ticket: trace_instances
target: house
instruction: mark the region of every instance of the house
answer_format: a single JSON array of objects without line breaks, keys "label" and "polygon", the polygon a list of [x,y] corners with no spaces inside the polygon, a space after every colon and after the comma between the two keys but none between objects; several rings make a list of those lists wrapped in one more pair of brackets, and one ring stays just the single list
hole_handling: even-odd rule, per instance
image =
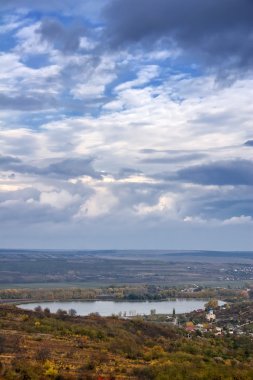
[{"label": "house", "polygon": [[216,317],[216,316],[211,308],[206,315],[206,320],[210,322],[211,322],[215,321]]},{"label": "house", "polygon": [[195,324],[194,326],[193,322],[189,321],[190,322],[186,322],[185,326],[185,330],[188,332],[194,332],[195,330]]},{"label": "house", "polygon": [[222,334],[222,328],[220,327],[216,327],[215,331],[216,329],[215,336],[221,336]]},{"label": "house", "polygon": [[193,326],[186,326],[185,329],[187,332],[194,332],[195,331],[195,327]]}]

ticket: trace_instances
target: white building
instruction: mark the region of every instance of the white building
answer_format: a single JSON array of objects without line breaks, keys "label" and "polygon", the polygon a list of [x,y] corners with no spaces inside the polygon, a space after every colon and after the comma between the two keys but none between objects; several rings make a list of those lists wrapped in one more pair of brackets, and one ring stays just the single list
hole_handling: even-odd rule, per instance
[{"label": "white building", "polygon": [[216,316],[211,308],[208,313],[206,315],[206,320],[210,322],[211,322],[215,321],[216,317]]}]

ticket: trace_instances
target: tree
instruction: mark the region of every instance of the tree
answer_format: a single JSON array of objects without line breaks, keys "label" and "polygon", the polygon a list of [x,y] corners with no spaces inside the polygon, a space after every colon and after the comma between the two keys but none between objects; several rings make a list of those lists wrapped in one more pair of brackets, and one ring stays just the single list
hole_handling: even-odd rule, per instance
[{"label": "tree", "polygon": [[39,305],[35,307],[34,310],[37,314],[38,317],[42,318],[44,315],[42,307]]},{"label": "tree", "polygon": [[47,317],[49,317],[51,313],[49,308],[45,308],[44,311],[44,315]]},{"label": "tree", "polygon": [[214,309],[218,307],[218,300],[216,299],[211,299],[205,304],[205,308],[208,309]]},{"label": "tree", "polygon": [[67,315],[67,311],[60,309],[58,309],[56,313],[57,317],[60,319],[65,319]]},{"label": "tree", "polygon": [[68,312],[69,316],[73,317],[77,315],[77,311],[75,309],[71,308]]}]

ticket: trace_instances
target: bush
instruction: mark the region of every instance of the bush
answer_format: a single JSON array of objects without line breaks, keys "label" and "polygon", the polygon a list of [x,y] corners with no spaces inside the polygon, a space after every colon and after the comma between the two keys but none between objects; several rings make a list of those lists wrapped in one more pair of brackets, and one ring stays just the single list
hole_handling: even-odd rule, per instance
[{"label": "bush", "polygon": [[5,346],[6,340],[4,336],[0,335],[0,354],[5,352]]},{"label": "bush", "polygon": [[36,354],[35,358],[37,361],[41,361],[43,362],[50,358],[50,353],[49,349],[45,348],[41,348],[43,349],[38,350]]}]

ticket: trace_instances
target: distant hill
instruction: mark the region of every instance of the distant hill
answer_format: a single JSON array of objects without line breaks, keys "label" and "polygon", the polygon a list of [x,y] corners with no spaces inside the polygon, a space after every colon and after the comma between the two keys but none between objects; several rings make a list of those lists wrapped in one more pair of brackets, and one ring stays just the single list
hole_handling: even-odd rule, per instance
[{"label": "distant hill", "polygon": [[83,250],[12,250],[0,249],[0,285],[5,286],[13,284],[72,284],[85,284],[89,286],[117,284],[168,284],[218,282],[232,282],[253,280],[253,252],[235,251],[186,251],[164,250]]}]

